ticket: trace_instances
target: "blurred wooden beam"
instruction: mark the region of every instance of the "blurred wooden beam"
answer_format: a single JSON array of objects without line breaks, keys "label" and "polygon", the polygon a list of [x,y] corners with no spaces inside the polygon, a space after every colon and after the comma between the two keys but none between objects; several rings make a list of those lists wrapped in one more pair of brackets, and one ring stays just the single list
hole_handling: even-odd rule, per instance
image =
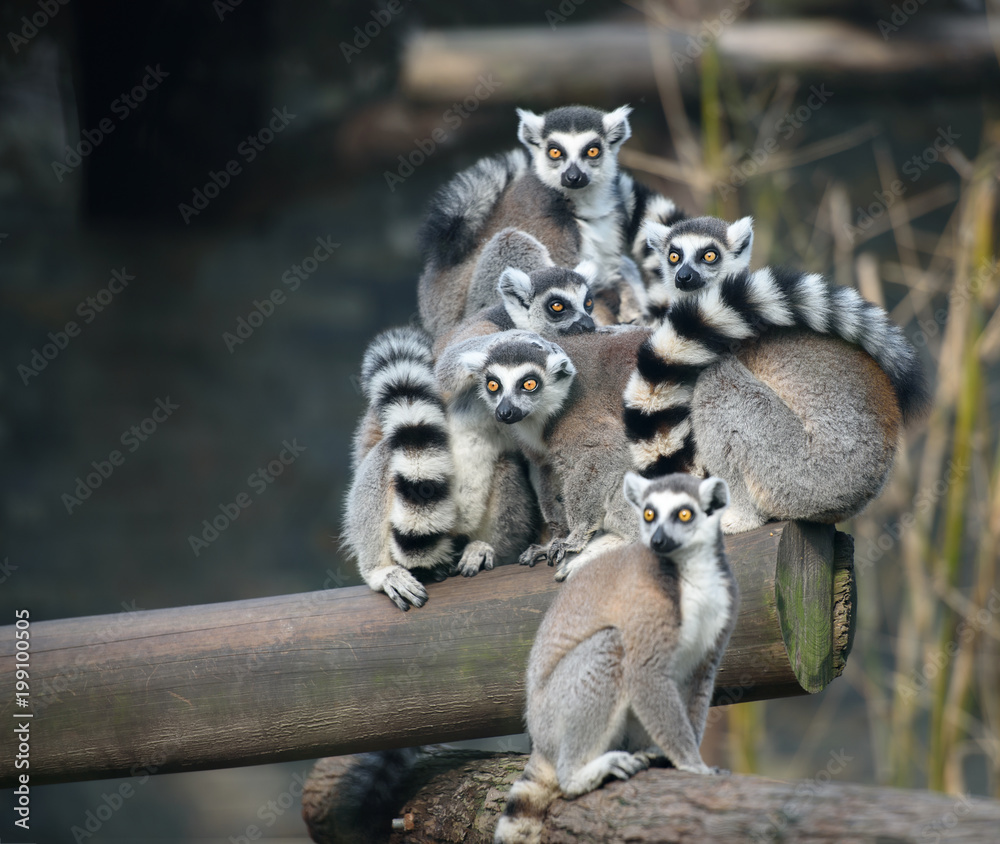
[{"label": "blurred wooden beam", "polygon": [[795,73],[806,85],[824,83],[834,91],[847,87],[880,95],[892,88],[970,91],[1000,77],[996,50],[985,15],[935,16],[922,10],[884,39],[876,21],[864,26],[839,19],[738,20],[726,26],[710,21],[718,37],[702,24],[689,31],[656,25],[601,23],[542,25],[528,27],[425,31],[410,38],[403,55],[401,78],[405,95],[418,100],[455,103],[484,99],[483,78],[496,83],[486,96],[493,102],[562,104],[575,101],[609,103],[656,94],[651,51],[670,49],[684,95],[695,98],[699,93],[698,68],[705,45],[714,42],[724,67],[752,83],[763,74]]}]

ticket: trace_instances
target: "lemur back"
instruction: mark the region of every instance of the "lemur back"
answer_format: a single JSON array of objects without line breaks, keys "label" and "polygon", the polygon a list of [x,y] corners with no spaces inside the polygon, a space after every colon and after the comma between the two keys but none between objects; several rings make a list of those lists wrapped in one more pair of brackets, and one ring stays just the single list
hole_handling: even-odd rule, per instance
[{"label": "lemur back", "polygon": [[683,216],[670,201],[635,183],[617,164],[617,151],[630,134],[627,106],[608,113],[580,106],[569,106],[538,115],[521,109],[518,136],[525,148],[478,162],[445,185],[433,200],[419,235],[426,261],[418,287],[419,312],[425,325],[436,338],[496,299],[491,299],[498,276],[509,265],[530,272],[536,265],[521,265],[508,256],[497,262],[490,257],[492,240],[507,228],[516,228],[535,238],[547,250],[546,265],[573,266],[584,260],[593,260],[597,267],[594,292],[606,305],[598,309],[603,319],[639,318],[645,305],[645,287],[655,266],[640,226],[646,219],[670,223]]},{"label": "lemur back", "polygon": [[638,517],[640,541],[597,557],[561,589],[540,626],[528,661],[526,719],[533,747],[523,775],[513,785],[493,840],[499,844],[539,841],[547,808],[558,795],[572,798],[598,787],[609,777],[625,779],[647,767],[653,759],[664,754],[677,769],[704,774],[716,772],[704,764],[699,751],[717,668],[736,622],[739,596],[722,544],[720,514],[728,500],[725,482],[714,477],[703,481],[682,474],[649,481],[631,473],[624,478],[624,497]]}]

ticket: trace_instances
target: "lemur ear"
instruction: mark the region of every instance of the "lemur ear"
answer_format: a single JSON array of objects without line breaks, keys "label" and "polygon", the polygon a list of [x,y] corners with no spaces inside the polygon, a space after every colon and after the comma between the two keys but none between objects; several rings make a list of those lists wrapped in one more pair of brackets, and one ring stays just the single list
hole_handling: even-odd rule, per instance
[{"label": "lemur ear", "polygon": [[544,117],[528,110],[520,109],[516,109],[517,113],[520,119],[518,131],[518,138],[525,146],[540,146],[543,139]]},{"label": "lemur ear", "polygon": [[628,117],[632,110],[630,106],[625,105],[603,116],[602,120],[606,141],[609,145],[614,146],[621,144],[631,136],[631,129]]},{"label": "lemur ear", "polygon": [[653,221],[647,221],[644,225],[644,229],[647,245],[655,251],[663,251],[666,247],[671,228],[661,223]]},{"label": "lemur ear", "polygon": [[513,298],[523,308],[527,309],[530,302],[534,297],[534,287],[529,275],[516,267],[509,267],[504,270],[499,279],[497,289],[501,296],[506,302]]},{"label": "lemur ear", "polygon": [[699,489],[699,497],[706,515],[710,515],[726,507],[730,500],[729,489],[725,480],[717,477],[710,477],[701,482]]},{"label": "lemur ear", "polygon": [[486,353],[481,351],[469,351],[459,355],[459,364],[470,374],[477,374],[482,371],[486,363],[487,357]]},{"label": "lemur ear", "polygon": [[593,284],[596,278],[598,271],[597,263],[589,259],[581,262],[575,267],[573,271],[584,278],[588,284]]},{"label": "lemur ear", "polygon": [[740,219],[728,226],[727,231],[727,238],[735,259],[739,260],[744,266],[749,264],[752,249],[753,237],[753,218],[748,216]]},{"label": "lemur ear", "polygon": [[560,381],[569,378],[573,378],[577,373],[576,367],[568,356],[558,347],[552,344],[553,348],[548,368],[555,380]]},{"label": "lemur ear", "polygon": [[636,473],[629,471],[624,476],[623,490],[626,500],[637,510],[641,511],[643,508],[643,500],[649,481]]}]

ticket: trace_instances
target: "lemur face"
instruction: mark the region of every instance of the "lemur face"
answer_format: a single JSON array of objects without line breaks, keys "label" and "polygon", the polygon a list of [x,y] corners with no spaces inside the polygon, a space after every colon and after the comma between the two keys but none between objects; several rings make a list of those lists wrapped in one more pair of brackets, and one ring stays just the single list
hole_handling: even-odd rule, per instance
[{"label": "lemur face", "polygon": [[647,244],[659,255],[663,280],[673,294],[692,294],[746,268],[749,264],[753,237],[752,218],[745,217],[730,225],[716,218],[700,217],[679,222],[671,227],[652,222],[646,226]]},{"label": "lemur face", "polygon": [[650,480],[630,472],[625,475],[624,492],[626,498],[638,513],[640,540],[658,556],[669,557],[694,544],[703,545],[717,541],[721,511],[730,503],[727,483],[719,478],[698,479],[690,475],[674,474]]},{"label": "lemur face", "polygon": [[522,109],[517,109],[520,120],[518,137],[531,153],[534,172],[548,186],[564,192],[577,191],[593,185],[603,185],[617,174],[617,156],[620,146],[631,134],[628,118],[631,109],[625,106],[608,113],[582,106],[570,106],[553,110],[541,115]]},{"label": "lemur face", "polygon": [[517,328],[534,332],[545,337],[566,334],[576,334],[594,331],[595,324],[591,316],[594,303],[590,290],[590,280],[596,271],[596,266],[591,262],[584,262],[574,270],[557,267],[544,268],[528,274],[513,267],[508,267],[500,277],[498,289],[509,317]]},{"label": "lemur face", "polygon": [[463,364],[476,377],[480,399],[493,411],[497,421],[509,425],[521,422],[529,417],[542,422],[561,409],[576,371],[568,356],[557,346],[540,338],[532,339],[524,332],[520,332],[514,339],[502,339],[487,352],[471,352],[463,357]]}]

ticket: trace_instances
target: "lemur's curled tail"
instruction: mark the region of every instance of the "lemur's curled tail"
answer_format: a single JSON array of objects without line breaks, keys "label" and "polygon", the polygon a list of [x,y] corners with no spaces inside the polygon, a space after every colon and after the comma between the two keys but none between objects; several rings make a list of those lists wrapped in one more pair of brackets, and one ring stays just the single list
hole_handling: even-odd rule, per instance
[{"label": "lemur's curled tail", "polygon": [[637,364],[624,393],[625,427],[636,468],[646,477],[693,469],[695,446],[689,415],[694,385],[702,371],[726,354],[737,351],[740,343],[775,327],[801,328],[840,338],[863,348],[887,375],[895,391],[904,420],[915,417],[926,404],[927,394],[917,352],[879,306],[867,302],[853,289],[829,284],[821,276],[784,269],[764,268],[751,273],[744,270],[695,295],[683,297],[664,313],[663,322],[639,348]]},{"label": "lemur's curled tail", "polygon": [[547,809],[561,793],[555,769],[546,761],[532,752],[521,777],[512,784],[503,813],[495,830],[494,844],[536,844],[540,841]]},{"label": "lemur's curled tail", "polygon": [[361,386],[381,426],[383,438],[391,453],[388,464],[391,475],[390,546],[393,559],[407,569],[434,567],[450,560],[453,546],[452,532],[458,515],[449,490],[454,473],[445,408],[434,379],[431,336],[414,326],[388,330],[377,336],[367,350],[362,363]]}]

